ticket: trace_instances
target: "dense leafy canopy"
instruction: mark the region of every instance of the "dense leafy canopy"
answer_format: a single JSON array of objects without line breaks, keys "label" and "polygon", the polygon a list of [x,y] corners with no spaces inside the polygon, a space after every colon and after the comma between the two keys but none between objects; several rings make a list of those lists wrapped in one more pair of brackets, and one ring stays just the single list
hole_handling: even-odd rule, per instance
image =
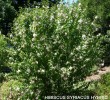
[{"label": "dense leafy canopy", "polygon": [[31,7],[38,5],[36,6],[40,6],[40,7],[44,5],[53,6],[51,5],[56,4],[60,2],[62,0],[13,0],[13,2],[12,3],[16,10],[20,9],[18,8],[20,7],[32,6]]}]

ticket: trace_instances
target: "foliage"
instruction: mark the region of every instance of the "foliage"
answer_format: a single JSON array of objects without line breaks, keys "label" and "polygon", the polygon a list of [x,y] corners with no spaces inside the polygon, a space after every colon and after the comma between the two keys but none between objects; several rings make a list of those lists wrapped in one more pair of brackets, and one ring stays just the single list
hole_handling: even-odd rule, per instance
[{"label": "foliage", "polygon": [[97,26],[95,30],[94,29],[94,34],[99,34],[101,33],[103,35],[107,35],[107,38],[106,39],[102,41],[102,45],[105,45],[103,46],[107,45],[106,50],[103,56],[104,62],[105,60],[105,65],[109,65],[110,63],[109,58],[110,60],[110,52],[109,54],[110,46],[110,40],[109,42],[110,35],[108,35],[108,31],[110,30],[110,9],[109,4],[110,6],[110,1],[108,0],[79,0],[83,5],[84,8],[85,6],[87,10],[86,14],[88,18],[90,18],[91,21],[94,22],[94,18],[97,19],[96,24],[97,22]]},{"label": "foliage", "polygon": [[[105,97],[109,99],[108,100],[110,99],[110,73],[106,73],[108,74],[103,75],[101,79],[99,81],[93,82],[91,86],[94,86],[90,89],[94,92],[94,95],[98,96],[96,95],[101,96],[107,96]],[[102,100],[102,99],[101,98],[101,100]]]},{"label": "foliage", "polygon": [[5,39],[5,36],[0,34],[0,81],[1,83],[4,79],[4,73],[3,75],[2,71],[4,67],[5,65],[6,67],[6,63],[8,58],[7,59],[7,54],[6,47],[7,43]]},{"label": "foliage", "polygon": [[16,99],[21,96],[23,93],[22,94],[20,93],[19,92],[22,87],[23,89],[23,84],[20,82],[16,80],[9,80],[11,81],[4,82],[2,86],[0,88],[0,99],[3,100],[14,100],[12,99],[16,100],[14,99],[18,100]]},{"label": "foliage", "polygon": [[50,7],[54,5],[55,4],[59,3],[61,1],[59,0],[41,0],[43,1],[39,0],[0,0],[0,30],[3,32],[1,33],[7,35],[10,31],[11,26],[12,28],[14,18],[18,17],[17,16],[17,13],[19,13],[19,9],[21,8],[30,7],[35,7],[36,5],[40,7],[42,7],[44,5],[49,5]]},{"label": "foliage", "polygon": [[85,9],[81,9],[81,4],[77,5],[79,6],[71,6],[69,7],[65,5],[58,5],[52,8],[51,9],[47,7],[40,9],[38,7],[31,9],[33,8],[28,8],[24,10],[20,13],[18,18],[14,21],[14,25],[13,30],[11,35],[10,33],[10,43],[12,48],[9,49],[10,56],[8,65],[9,64],[10,65],[13,71],[13,76],[18,80],[23,79],[22,81],[28,85],[25,85],[26,88],[25,95],[22,96],[22,99],[27,99],[27,98],[31,99],[40,98],[47,95],[64,95],[72,94],[72,95],[77,93],[81,90],[87,88],[87,83],[84,82],[84,78],[91,73],[92,69],[92,68],[97,62],[101,54],[102,50],[102,48],[100,48],[100,39],[101,39],[100,35],[96,36],[94,36],[92,32],[93,32],[94,28],[91,24],[89,20],[85,17]]},{"label": "foliage", "polygon": [[6,50],[5,50],[7,42],[5,40],[5,36],[0,34],[0,67],[4,65],[5,60],[6,56]]},{"label": "foliage", "polygon": [[86,8],[87,6],[87,14],[89,18],[93,21],[95,16],[98,15],[99,17],[100,18],[101,18],[103,23],[100,24],[106,24],[106,20],[109,16],[110,18],[110,6],[109,8],[110,1],[106,0],[99,0],[101,1],[95,0],[90,1],[92,0],[79,0]]},{"label": "foliage", "polygon": [[0,29],[3,35],[4,33],[6,35],[9,31],[11,26],[11,22],[12,24],[14,17],[15,19],[16,13],[16,12],[14,8],[11,4],[10,0],[0,0]]},{"label": "foliage", "polygon": [[37,6],[42,7],[40,6],[48,5],[50,7],[54,5],[54,4],[58,4],[61,0],[12,0],[12,4],[17,11],[18,11],[20,7],[27,7],[25,6],[29,7],[33,7]]}]

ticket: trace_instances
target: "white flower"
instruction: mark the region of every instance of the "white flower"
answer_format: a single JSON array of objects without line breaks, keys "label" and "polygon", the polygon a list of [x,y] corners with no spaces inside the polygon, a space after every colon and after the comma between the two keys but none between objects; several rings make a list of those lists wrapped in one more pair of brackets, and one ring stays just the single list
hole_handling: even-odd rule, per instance
[{"label": "white flower", "polygon": [[24,48],[26,46],[24,44],[20,47]]},{"label": "white flower", "polygon": [[55,70],[55,67],[53,66],[50,68],[53,70]]},{"label": "white flower", "polygon": [[84,33],[82,36],[82,39],[85,39],[86,37],[86,35]]},{"label": "white flower", "polygon": [[46,71],[44,69],[40,69],[39,68],[38,73],[44,73]]},{"label": "white flower", "polygon": [[39,73],[42,71],[38,70],[38,74]]},{"label": "white flower", "polygon": [[87,58],[86,61],[89,61],[90,59],[91,58]]},{"label": "white flower", "polygon": [[14,45],[18,44],[16,43],[18,42],[13,42]]},{"label": "white flower", "polygon": [[100,64],[101,67],[105,66],[104,65],[104,62]]},{"label": "white flower", "polygon": [[34,46],[32,43],[31,45],[32,49]]},{"label": "white flower", "polygon": [[83,21],[84,20],[80,19],[79,18],[78,23],[82,23]]},{"label": "white flower", "polygon": [[80,8],[81,4],[81,3],[79,3],[78,5]]},{"label": "white flower", "polygon": [[61,11],[59,14],[58,12],[58,16],[61,16],[62,15]]},{"label": "white flower", "polygon": [[36,64],[38,64],[38,61],[36,61]]},{"label": "white flower", "polygon": [[32,71],[28,68],[27,71],[29,73]]},{"label": "white flower", "polygon": [[12,36],[14,35],[10,34],[10,38],[14,37]]},{"label": "white flower", "polygon": [[91,25],[95,26],[95,25],[92,21]]},{"label": "white flower", "polygon": [[43,73],[46,71],[43,69],[40,71]]},{"label": "white flower", "polygon": [[71,52],[70,55],[73,56],[73,52]]},{"label": "white flower", "polygon": [[78,58],[82,59],[84,57],[81,56]]},{"label": "white flower", "polygon": [[88,41],[85,41],[84,44],[87,45],[88,43]]},{"label": "white flower", "polygon": [[35,8],[40,8],[37,6],[35,6]]},{"label": "white flower", "polygon": [[78,46],[76,49],[76,50],[80,50],[81,48],[81,46]]},{"label": "white flower", "polygon": [[60,21],[58,19],[57,23],[60,24]]},{"label": "white flower", "polygon": [[69,33],[65,32],[65,36],[66,35]]},{"label": "white flower", "polygon": [[66,73],[67,69],[64,67],[62,67],[61,70],[63,73]]},{"label": "white flower", "polygon": [[17,98],[17,100],[20,100],[20,98]]},{"label": "white flower", "polygon": [[46,47],[47,52],[49,49],[49,47]]},{"label": "white flower", "polygon": [[34,82],[34,80],[32,80],[31,79],[30,84],[33,84]]},{"label": "white flower", "polygon": [[99,16],[95,16],[95,19],[99,18],[97,17]]},{"label": "white flower", "polygon": [[53,14],[50,18],[50,20],[53,20],[54,18]]},{"label": "white flower", "polygon": [[96,36],[101,36],[101,33],[100,33]]},{"label": "white flower", "polygon": [[21,35],[23,33],[20,32],[17,34]]},{"label": "white flower", "polygon": [[13,58],[11,57],[9,57],[9,60],[13,60]]},{"label": "white flower", "polygon": [[78,14],[76,14],[75,17],[78,18]]},{"label": "white flower", "polygon": [[40,53],[37,53],[38,58],[40,55]]},{"label": "white flower", "polygon": [[56,38],[59,39],[59,35],[57,35]]},{"label": "white flower", "polygon": [[62,25],[60,29],[63,29],[65,27],[63,26]]},{"label": "white flower", "polygon": [[53,54],[56,55],[57,55],[57,53]]},{"label": "white flower", "polygon": [[72,70],[74,68],[71,66],[70,65],[69,70]]},{"label": "white flower", "polygon": [[88,46],[85,44],[81,47],[84,49]]},{"label": "white flower", "polygon": [[16,91],[19,91],[21,89],[18,87],[17,86]]},{"label": "white flower", "polygon": [[33,36],[34,38],[38,35],[34,33]]},{"label": "white flower", "polygon": [[98,28],[94,29],[97,31],[98,31]]},{"label": "white flower", "polygon": [[32,41],[35,41],[35,38],[32,38]]},{"label": "white flower", "polygon": [[79,24],[76,29],[80,29],[81,28]]},{"label": "white flower", "polygon": [[72,60],[73,61],[75,61],[74,57]]},{"label": "white flower", "polygon": [[22,49],[18,48],[18,52],[19,51]]},{"label": "white flower", "polygon": [[33,91],[31,91],[30,93],[32,96],[33,92]]},{"label": "white flower", "polygon": [[17,73],[19,74],[21,72],[18,68]]},{"label": "white flower", "polygon": [[67,61],[66,64],[69,64],[69,61]]}]

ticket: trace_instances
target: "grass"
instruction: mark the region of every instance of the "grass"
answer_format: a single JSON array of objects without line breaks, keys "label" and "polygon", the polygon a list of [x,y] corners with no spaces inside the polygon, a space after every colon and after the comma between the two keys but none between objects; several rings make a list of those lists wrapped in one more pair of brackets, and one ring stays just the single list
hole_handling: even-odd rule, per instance
[{"label": "grass", "polygon": [[[94,96],[104,96],[108,98],[107,100],[110,100],[110,73],[109,73],[102,75],[102,78],[101,79],[97,81],[93,81],[90,85],[88,89],[89,90],[93,92],[94,94]],[[102,100],[104,99],[99,99]]]}]

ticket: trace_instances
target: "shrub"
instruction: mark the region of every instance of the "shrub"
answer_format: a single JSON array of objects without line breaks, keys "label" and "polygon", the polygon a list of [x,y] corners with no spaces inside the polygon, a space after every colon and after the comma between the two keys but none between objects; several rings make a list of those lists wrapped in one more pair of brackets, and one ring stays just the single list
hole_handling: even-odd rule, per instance
[{"label": "shrub", "polygon": [[10,42],[12,48],[9,49],[10,56],[9,63],[13,71],[14,78],[16,77],[17,80],[23,79],[23,82],[27,84],[25,94],[22,98],[25,99],[29,98],[30,99],[40,98],[47,95],[64,95],[80,93],[78,92],[83,89],[83,90],[86,89],[87,85],[88,84],[84,82],[85,77],[91,73],[92,72],[92,68],[97,62],[101,54],[102,50],[102,48],[100,48],[100,41],[101,37],[99,35],[95,37],[92,33],[93,29],[94,29],[90,22],[86,17],[85,19],[85,9],[81,9],[81,5],[80,4],[77,6],[73,6],[69,7],[65,5],[58,5],[50,9],[46,8],[46,7],[41,9],[37,8],[38,7],[32,9],[28,8],[21,12],[18,18],[14,21],[14,25],[12,33],[10,36],[12,38]]},{"label": "shrub", "polygon": [[1,83],[4,79],[4,74],[2,72],[4,68],[4,66],[6,66],[7,59],[7,55],[6,48],[7,43],[5,39],[5,36],[4,36],[0,34],[0,81]]},{"label": "shrub", "polygon": [[11,80],[7,82],[5,82],[3,83],[0,89],[0,99],[3,100],[11,100],[19,98],[21,94],[19,92],[20,90],[23,86],[24,85],[20,82],[16,80]]}]

